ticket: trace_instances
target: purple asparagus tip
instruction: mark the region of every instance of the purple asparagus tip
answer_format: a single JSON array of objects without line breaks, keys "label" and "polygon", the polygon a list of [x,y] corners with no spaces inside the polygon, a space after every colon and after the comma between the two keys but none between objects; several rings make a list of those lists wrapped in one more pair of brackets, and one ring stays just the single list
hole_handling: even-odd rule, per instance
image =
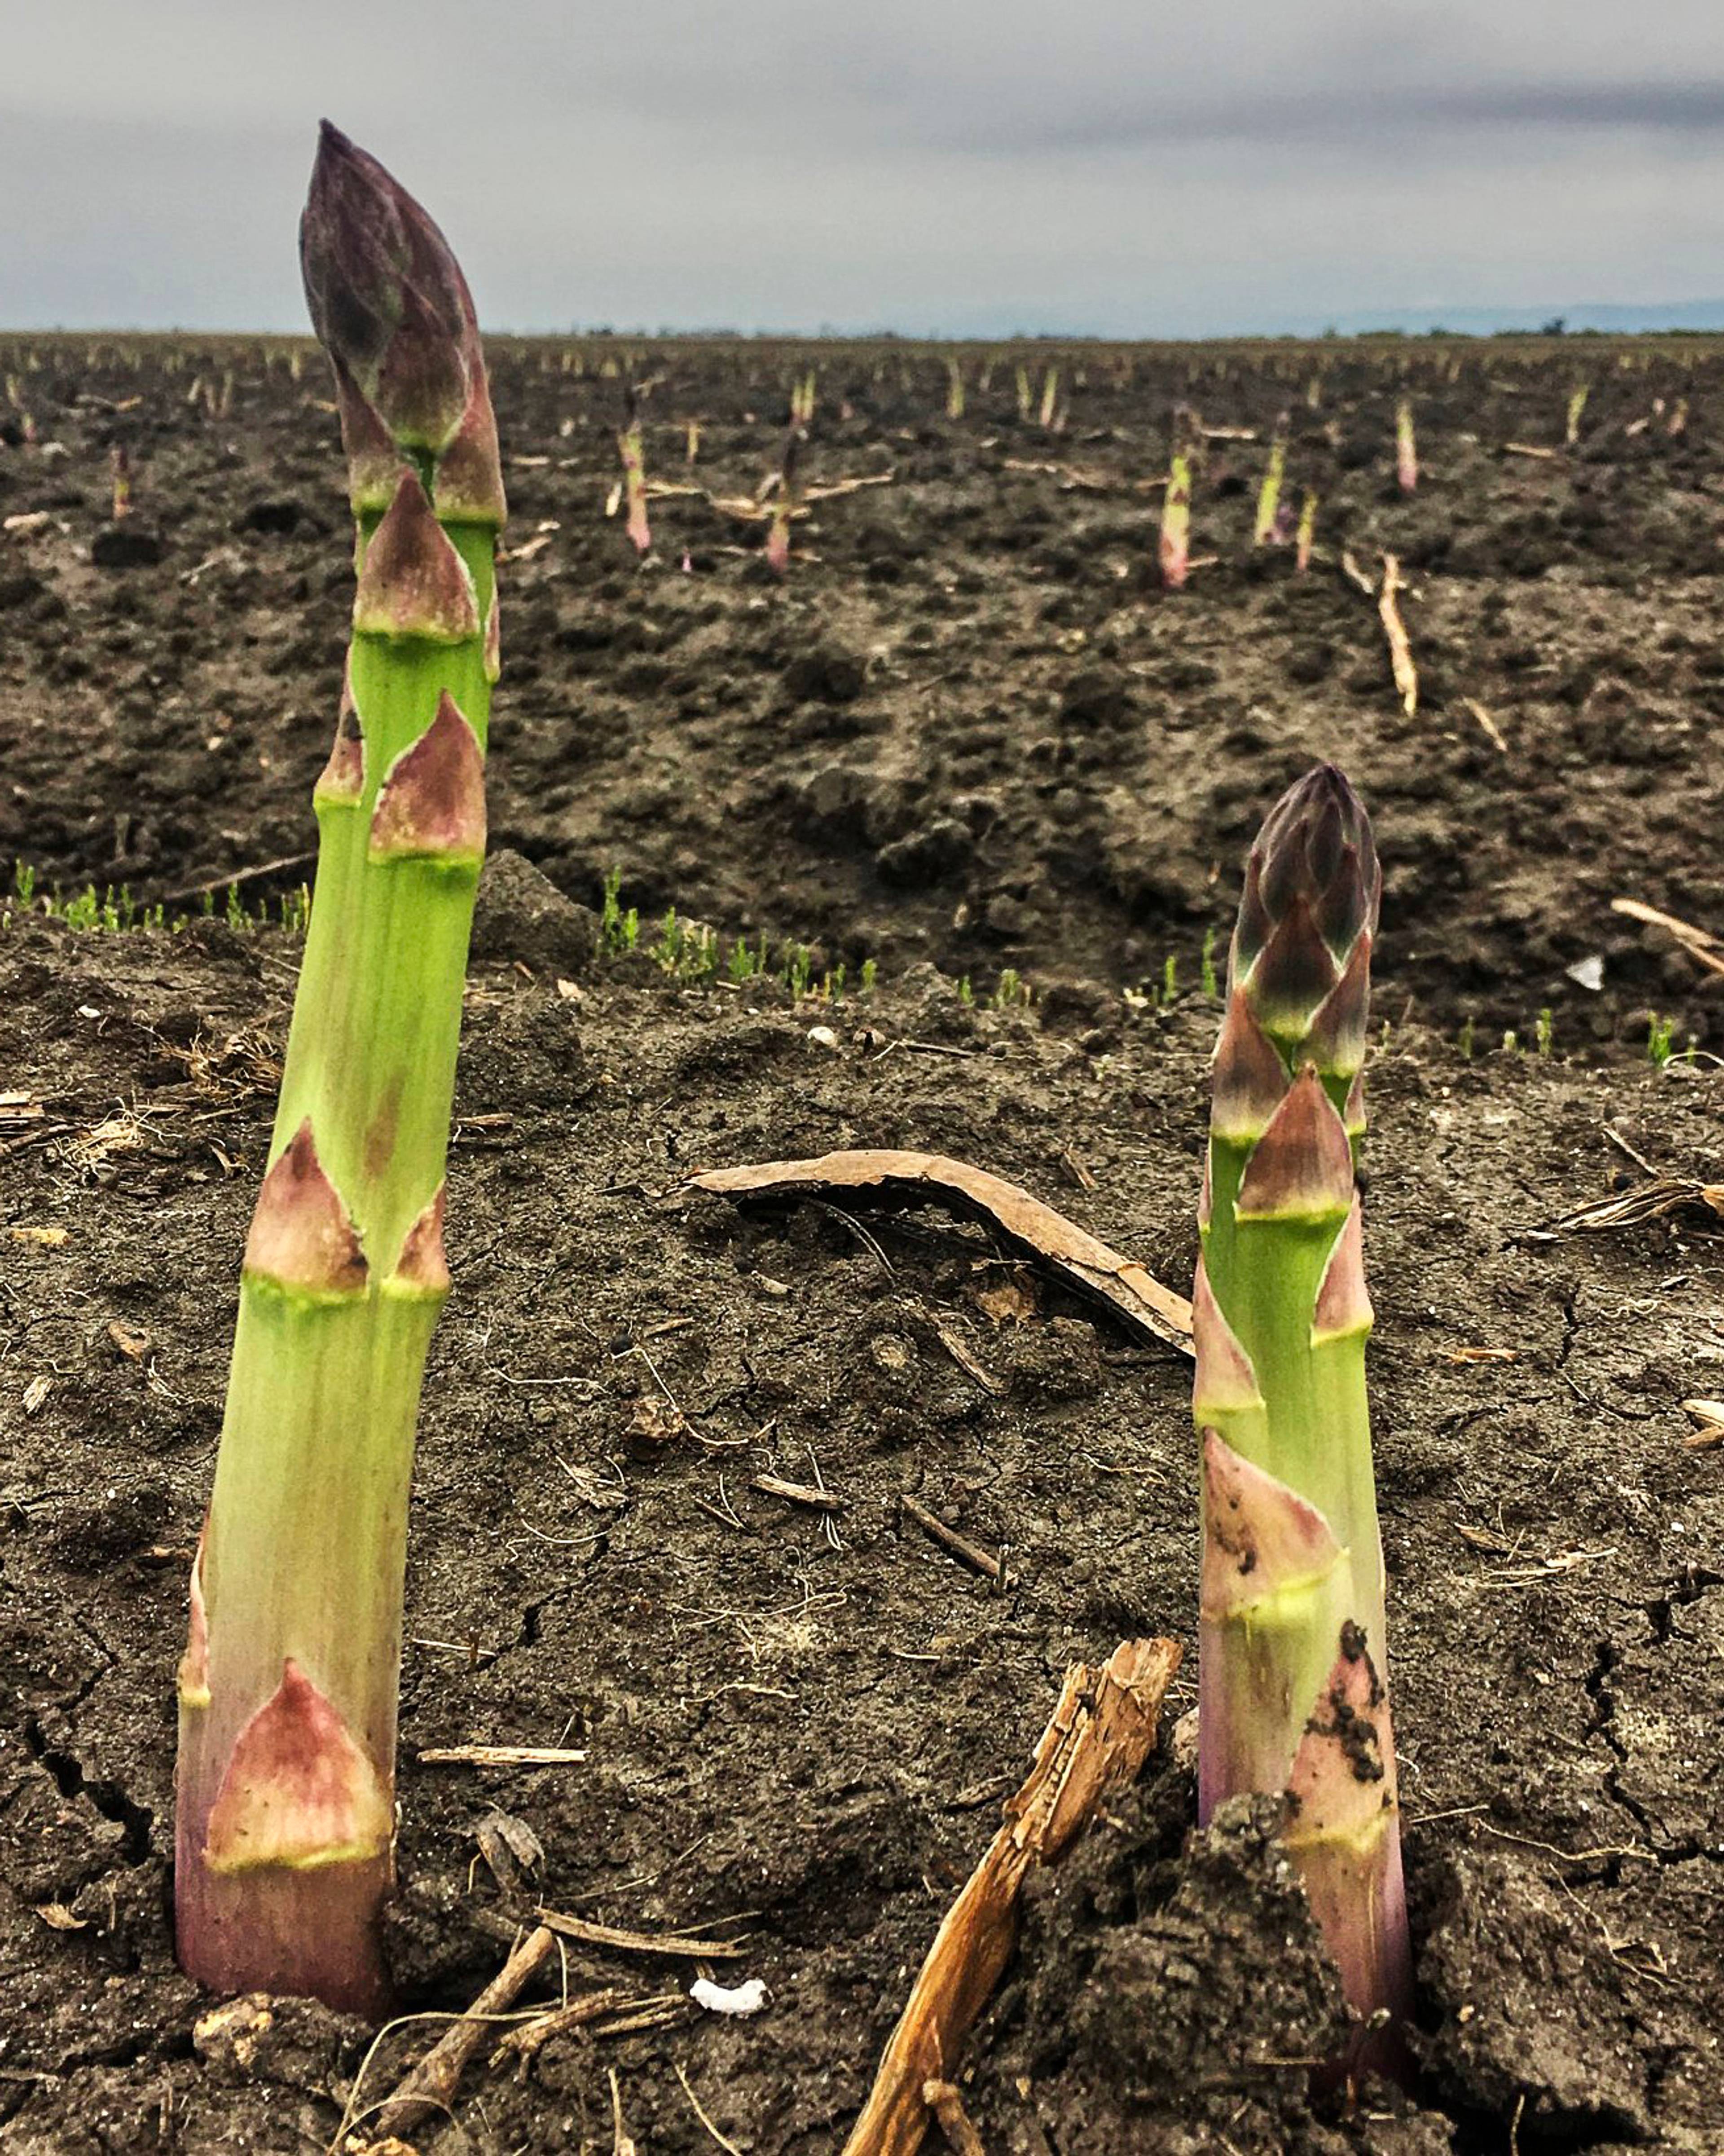
[{"label": "purple asparagus tip", "polygon": [[1270,814],[1250,853],[1231,957],[1231,982],[1243,992],[1255,1018],[1292,1065],[1309,1053],[1326,1074],[1350,1076],[1362,1059],[1369,982],[1369,957],[1378,916],[1382,879],[1368,814],[1346,776],[1332,764],[1318,765],[1290,788]]},{"label": "purple asparagus tip", "polygon": [[357,506],[386,506],[402,456],[449,461],[458,500],[439,511],[500,521],[502,497],[485,371],[473,300],[456,259],[438,226],[381,163],[325,120],[300,230],[301,272],[312,324],[333,365]]}]

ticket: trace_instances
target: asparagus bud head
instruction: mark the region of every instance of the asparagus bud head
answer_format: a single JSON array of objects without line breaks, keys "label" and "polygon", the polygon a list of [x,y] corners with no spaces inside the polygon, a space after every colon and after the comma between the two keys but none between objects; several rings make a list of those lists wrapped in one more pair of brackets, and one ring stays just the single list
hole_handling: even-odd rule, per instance
[{"label": "asparagus bud head", "polygon": [[1275,1087],[1270,1054],[1290,1075],[1311,1063],[1343,1112],[1365,1055],[1371,956],[1380,906],[1381,872],[1367,815],[1348,781],[1334,766],[1320,766],[1291,788],[1268,818],[1248,859],[1244,893],[1229,954],[1228,1017],[1218,1049],[1215,1106],[1218,1120],[1250,1126]]},{"label": "asparagus bud head", "polygon": [[312,325],[332,360],[355,511],[387,508],[403,459],[435,477],[439,514],[500,525],[505,511],[495,427],[476,316],[466,280],[438,225],[381,164],[326,120],[322,126],[300,237],[302,274]]}]

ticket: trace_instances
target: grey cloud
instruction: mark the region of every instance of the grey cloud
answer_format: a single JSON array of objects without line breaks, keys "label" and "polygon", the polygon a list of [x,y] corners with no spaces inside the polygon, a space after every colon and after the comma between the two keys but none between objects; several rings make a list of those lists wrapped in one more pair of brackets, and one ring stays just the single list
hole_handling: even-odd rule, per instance
[{"label": "grey cloud", "polygon": [[916,116],[902,123],[897,139],[906,146],[956,149],[998,157],[1161,148],[1170,144],[1295,145],[1312,141],[1378,150],[1419,137],[1421,149],[1458,130],[1595,131],[1642,131],[1675,136],[1713,135],[1724,127],[1724,79],[1715,82],[1555,85],[1539,83],[1360,89],[1337,84],[1296,94],[1261,97],[1248,90],[1223,101],[1177,102],[1103,93],[1075,109],[967,115],[943,111]]},{"label": "grey cloud", "polygon": [[0,126],[0,321],[300,326],[292,236],[319,115],[326,112],[393,167],[449,230],[490,323],[553,329],[579,322],[895,325],[909,331],[1037,329],[1190,334],[1402,311],[1420,301],[1573,312],[1579,300],[1698,300],[1724,287],[1724,13],[1713,0],[1663,0],[1635,19],[1630,60],[1619,0],[1457,0],[1386,10],[1381,0],[1229,0],[1200,9],[1155,0],[884,0],[851,10],[777,0],[512,0],[476,23],[469,0],[306,0],[268,11],[225,0],[56,0],[10,23]]}]

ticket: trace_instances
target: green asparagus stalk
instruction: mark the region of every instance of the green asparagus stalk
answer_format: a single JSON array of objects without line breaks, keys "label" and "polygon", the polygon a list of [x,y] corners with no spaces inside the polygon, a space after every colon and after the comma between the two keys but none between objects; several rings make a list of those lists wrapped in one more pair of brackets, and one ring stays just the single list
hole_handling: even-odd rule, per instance
[{"label": "green asparagus stalk", "polygon": [[1269,459],[1259,493],[1254,524],[1254,544],[1259,547],[1272,543],[1277,536],[1280,500],[1285,470],[1290,415],[1284,412],[1279,416],[1272,438]]},{"label": "green asparagus stalk", "polygon": [[1572,391],[1567,403],[1565,415],[1565,444],[1572,449],[1579,442],[1582,419],[1589,395],[1589,384],[1583,382],[1577,384]]},{"label": "green asparagus stalk", "polygon": [[947,387],[945,410],[947,419],[955,422],[963,418],[965,409],[965,384],[961,362],[953,356],[947,360]]},{"label": "green asparagus stalk", "polygon": [[[1285,1843],[1306,1884],[1351,2005],[1362,2017],[1406,2015],[1411,1981],[1384,1647],[1384,1576],[1373,1472],[1364,1356],[1373,1316],[1365,1284],[1355,1156],[1365,1127],[1361,1081],[1381,876],[1367,814],[1341,772],[1321,766],[1289,791],[1269,817],[1251,853],[1230,958],[1226,1014],[1215,1056],[1212,1120],[1193,1309],[1197,1358],[1193,1408],[1201,1445],[1203,1524],[1199,1734],[1200,1817],[1239,1792],[1285,1793]],[[1352,2062],[1395,2063],[1397,2041],[1387,2025],[1367,2038]]]},{"label": "green asparagus stalk", "polygon": [[300,235],[310,317],[333,367],[358,540],[353,634],[334,747],[313,795],[321,834],[316,891],[268,1166],[250,1229],[213,1495],[192,1573],[189,1641],[180,1668],[176,1893],[179,1955],[187,1972],[215,1989],[310,1994],[340,2008],[377,2013],[388,2003],[377,1920],[393,1879],[393,1780],[407,1504],[423,1363],[449,1282],[442,1247],[444,1169],[468,937],[485,834],[483,759],[498,651],[493,552],[505,511],[496,436],[473,303],[456,261],[435,224],[376,162],[326,122]]}]

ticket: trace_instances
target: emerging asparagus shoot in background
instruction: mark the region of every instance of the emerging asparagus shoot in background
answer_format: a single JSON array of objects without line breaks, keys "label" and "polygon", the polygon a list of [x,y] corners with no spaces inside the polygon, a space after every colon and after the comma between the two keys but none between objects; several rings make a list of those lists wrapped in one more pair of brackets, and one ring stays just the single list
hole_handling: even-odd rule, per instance
[{"label": "emerging asparagus shoot in background", "polygon": [[1304,495],[1295,539],[1296,570],[1302,574],[1309,569],[1312,554],[1316,520],[1320,500],[1315,490],[1307,490]]},{"label": "emerging asparagus shoot in background", "polygon": [[780,577],[787,574],[789,564],[791,522],[799,500],[800,488],[798,475],[799,452],[804,436],[800,426],[793,424],[786,434],[765,549],[766,560],[770,568]]},{"label": "emerging asparagus shoot in background", "polygon": [[627,505],[627,536],[640,555],[649,551],[652,541],[646,506],[644,443],[636,393],[632,382],[625,387],[624,424],[617,435]]},{"label": "emerging asparagus shoot in background", "polygon": [[1290,415],[1284,412],[1278,418],[1272,438],[1268,464],[1260,488],[1254,524],[1254,544],[1260,547],[1274,542],[1278,536],[1278,516],[1285,470]]},{"label": "emerging asparagus shoot in background", "polygon": [[1355,1156],[1365,1128],[1361,1079],[1381,877],[1366,810],[1340,771],[1321,766],[1284,795],[1253,846],[1229,960],[1226,1014],[1215,1055],[1212,1118],[1193,1297],[1194,1414],[1200,1440],[1203,1532],[1200,1630],[1199,1804],[1205,1822],[1223,1799],[1249,1790],[1285,1794],[1284,1842],[1305,1883],[1352,2007],[1364,2019],[1386,2015],[1348,2062],[1394,2066],[1400,2054],[1393,2025],[1410,2010],[1411,1979],[1384,1643],[1384,1576],[1375,1499],[1364,1363],[1373,1314],[1366,1290]]},{"label": "emerging asparagus shoot in background", "polygon": [[316,890],[268,1167],[250,1229],[214,1491],[192,1575],[190,1637],[180,1669],[176,1889],[179,1955],[187,1972],[217,1990],[307,1993],[342,2009],[377,2013],[387,2004],[377,1917],[393,1878],[394,1756],[408,1486],[423,1358],[449,1283],[443,1255],[444,1177],[468,937],[485,833],[483,762],[498,645],[493,556],[505,511],[495,432],[472,298],[441,233],[378,163],[325,123],[300,238],[309,311],[333,367],[359,545],[352,640],[334,747],[313,795],[321,834]]},{"label": "emerging asparagus shoot in background", "polygon": [[1396,453],[1398,484],[1402,493],[1410,495],[1415,491],[1419,482],[1419,470],[1412,406],[1409,399],[1403,398],[1398,403],[1396,418]]},{"label": "emerging asparagus shoot in background", "polygon": [[1172,449],[1158,540],[1158,559],[1161,580],[1164,589],[1182,589],[1188,574],[1192,480],[1196,444],[1201,438],[1197,416],[1181,406],[1173,415]]}]

